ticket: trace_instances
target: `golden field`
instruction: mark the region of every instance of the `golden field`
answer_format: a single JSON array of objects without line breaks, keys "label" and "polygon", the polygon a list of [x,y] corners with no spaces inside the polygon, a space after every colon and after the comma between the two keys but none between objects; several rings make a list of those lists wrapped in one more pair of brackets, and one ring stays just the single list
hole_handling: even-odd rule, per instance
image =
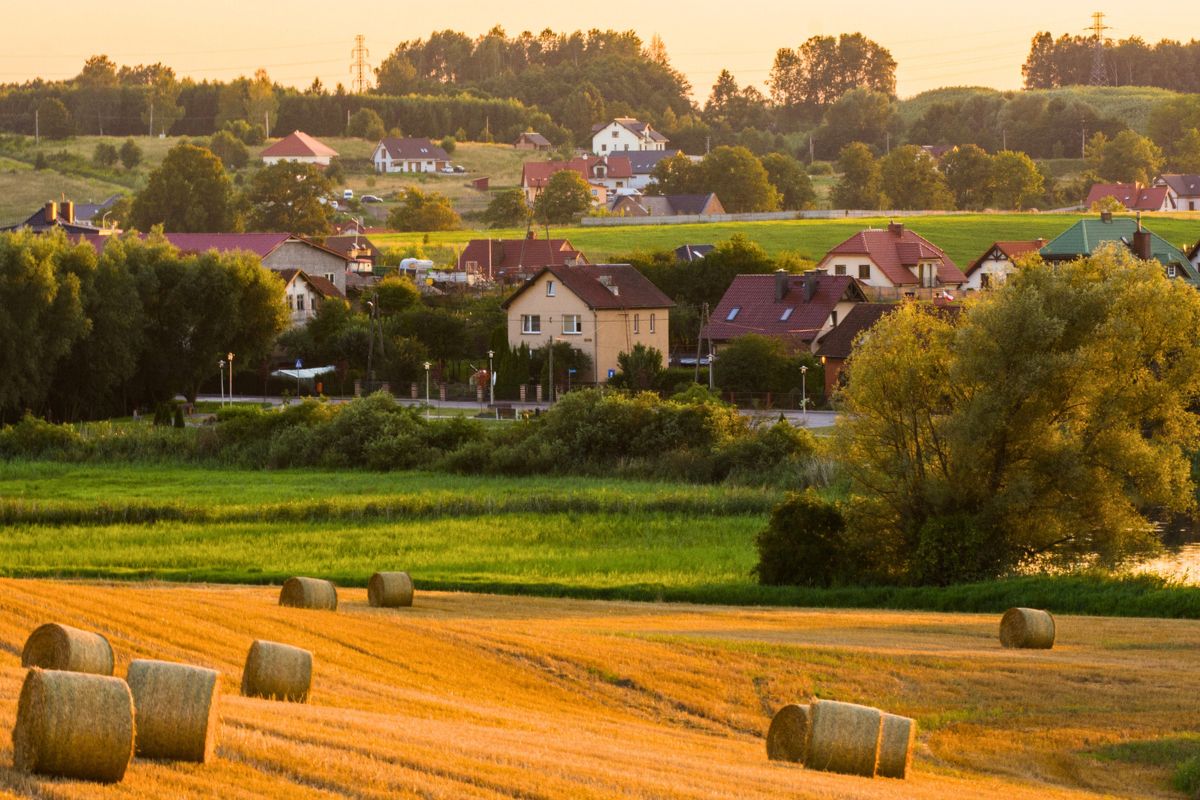
[{"label": "golden field", "polygon": [[[135,760],[122,783],[111,787],[15,774],[9,736],[0,736],[0,796],[67,798],[115,797],[598,798],[973,798],[1172,797],[1169,766],[1100,757],[1112,744],[1186,738],[1200,729],[1200,673],[1194,668],[1200,622],[1062,617],[1054,651],[1001,650],[994,615],[759,609],[519,598],[472,594],[418,592],[413,609],[369,608],[365,590],[341,589],[339,612],[278,607],[278,588],[144,585],[0,580],[0,729],[11,731],[22,674],[19,654],[26,635],[41,622],[56,621],[105,633],[116,651],[119,677],[134,657],[176,660],[215,668],[222,673],[221,733],[215,763],[182,765]],[[814,696],[869,704],[919,719],[920,729],[913,771],[907,781],[839,776],[766,761],[764,736],[774,708]],[[242,660],[255,637],[285,642],[314,651],[314,690],[307,706],[238,697]]]}]

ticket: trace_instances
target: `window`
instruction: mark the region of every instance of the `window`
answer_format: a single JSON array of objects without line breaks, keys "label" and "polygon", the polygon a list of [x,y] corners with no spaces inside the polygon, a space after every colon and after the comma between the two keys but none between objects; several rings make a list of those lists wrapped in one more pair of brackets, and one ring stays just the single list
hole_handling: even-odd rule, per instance
[{"label": "window", "polygon": [[546,285],[546,297],[552,297],[556,296],[556,289],[554,281],[550,280],[547,280]]},{"label": "window", "polygon": [[868,280],[871,276],[871,269],[869,264],[861,264],[858,268],[858,279]]},{"label": "window", "polygon": [[607,151],[607,144],[601,144],[601,151],[603,152]]},{"label": "window", "polygon": [[326,272],[325,277],[328,281],[333,282],[334,280],[335,274],[333,273],[327,273]]},{"label": "window", "polygon": [[640,319],[639,314],[635,313],[633,317],[633,333],[636,334],[640,333]]},{"label": "window", "polygon": [[565,314],[562,318],[562,334],[582,334],[581,316],[577,314]]},{"label": "window", "polygon": [[784,322],[788,320],[794,311],[794,307],[787,307],[783,312],[780,318],[780,322]]},{"label": "window", "polygon": [[1176,265],[1172,264],[1167,266],[1167,276],[1170,278],[1175,278],[1177,275]]},{"label": "window", "polygon": [[288,299],[289,310],[295,310],[295,301],[293,295],[288,295],[287,299]]},{"label": "window", "polygon": [[541,334],[541,322],[540,315],[522,315],[521,319],[522,323],[522,334]]},{"label": "window", "polygon": [[729,312],[726,318],[726,321],[733,321],[737,316],[741,309],[735,306]]},{"label": "window", "polygon": [[296,296],[297,305],[296,303],[296,311],[303,311],[305,308],[305,297],[302,293]]},{"label": "window", "polygon": [[991,273],[981,273],[980,280],[980,285],[982,289],[990,288],[991,282]]},{"label": "window", "polygon": [[613,130],[611,133],[612,138],[617,139],[615,138],[619,138],[619,130]]},{"label": "window", "polygon": [[656,318],[655,314],[651,313],[649,319],[649,331],[652,335],[656,332]]},{"label": "window", "polygon": [[836,327],[838,323],[838,313],[835,309],[831,313],[831,322],[832,326]]},{"label": "window", "polygon": [[835,275],[842,276],[847,274],[847,266],[843,264],[835,265]]}]

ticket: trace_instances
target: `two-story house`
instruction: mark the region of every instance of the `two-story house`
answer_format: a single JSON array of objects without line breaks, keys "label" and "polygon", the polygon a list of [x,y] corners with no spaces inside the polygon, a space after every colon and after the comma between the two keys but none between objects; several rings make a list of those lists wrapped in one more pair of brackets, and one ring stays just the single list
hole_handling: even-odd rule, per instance
[{"label": "two-story house", "polygon": [[283,269],[277,271],[285,283],[285,295],[290,315],[291,327],[302,327],[314,318],[322,303],[328,298],[341,296],[332,283],[321,277],[310,276],[298,269]]},{"label": "two-story house", "polygon": [[973,290],[986,289],[1003,284],[1009,275],[1016,271],[1018,259],[1037,253],[1047,242],[1040,238],[1035,240],[1021,241],[996,241],[978,258],[965,271],[966,281],[961,287],[965,290]]},{"label": "two-story house", "polygon": [[512,283],[525,280],[547,267],[587,265],[589,261],[584,254],[572,246],[569,240],[537,238],[531,230],[526,237],[519,239],[475,239],[470,241],[459,255],[457,270],[474,276],[480,280]]},{"label": "two-story house", "polygon": [[1039,251],[1042,258],[1049,262],[1068,261],[1089,256],[1102,246],[1117,246],[1129,249],[1138,259],[1159,261],[1168,277],[1181,279],[1195,286],[1200,286],[1200,273],[1187,254],[1166,240],[1142,226],[1140,218],[1114,217],[1110,212],[1102,212],[1099,217],[1080,220],[1046,244]]},{"label": "two-story house", "polygon": [[1200,210],[1200,175],[1194,174],[1162,174],[1154,181],[1153,186],[1165,188],[1167,195],[1169,210],[1192,211]]},{"label": "two-story house", "polygon": [[618,369],[617,356],[639,344],[655,348],[665,354],[669,352],[669,312],[675,303],[631,265],[585,265],[572,267],[556,265],[545,267],[503,302],[507,317],[508,342],[512,347],[523,343],[534,349],[555,341],[564,341],[589,356],[593,366],[592,375],[578,375],[580,382],[606,382]]},{"label": "two-story house", "polygon": [[372,155],[375,171],[381,173],[407,172],[412,173],[441,173],[450,167],[450,158],[443,148],[433,143],[427,138],[404,138],[386,137],[378,143]]},{"label": "two-story house", "polygon": [[902,297],[933,297],[951,290],[957,290],[967,279],[942,249],[899,223],[890,223],[886,229],[868,229],[855,234],[829,251],[818,264],[817,268],[836,276],[845,275],[856,278],[877,299],[896,299]]},{"label": "two-story house", "polygon": [[654,129],[648,124],[632,118],[620,117],[606,123],[598,123],[592,127],[592,153],[602,156],[624,151],[665,150],[669,139]]}]

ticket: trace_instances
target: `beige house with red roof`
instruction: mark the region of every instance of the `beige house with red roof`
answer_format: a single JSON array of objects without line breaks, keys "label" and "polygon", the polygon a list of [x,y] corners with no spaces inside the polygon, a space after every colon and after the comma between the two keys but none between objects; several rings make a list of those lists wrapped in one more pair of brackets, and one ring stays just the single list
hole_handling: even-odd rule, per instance
[{"label": "beige house with red roof", "polygon": [[631,265],[589,265],[573,266],[556,265],[546,267],[502,303],[507,312],[508,342],[514,347],[524,344],[533,350],[555,341],[564,341],[589,356],[593,366],[593,374],[577,376],[580,382],[604,383],[616,373],[618,356],[639,344],[658,349],[665,356],[669,351],[669,314],[674,302]]},{"label": "beige house with red roof", "polygon": [[528,162],[523,164],[521,186],[528,204],[532,205],[555,173],[562,171],[574,171],[587,182],[591,191],[593,205],[607,205],[609,192],[628,187],[634,174],[629,159],[625,157],[602,157],[588,156],[564,161]]},{"label": "beige house with red roof", "polygon": [[301,131],[295,131],[262,151],[261,157],[265,165],[273,165],[280,162],[290,162],[309,163],[328,167],[332,158],[339,157],[337,151],[305,133]]},{"label": "beige house with red roof", "polygon": [[833,275],[855,277],[877,299],[897,299],[903,297],[918,297],[929,299],[959,288],[966,280],[965,275],[939,247],[899,223],[890,223],[886,229],[868,229],[855,234],[828,252],[816,267]]},{"label": "beige house with red roof", "polygon": [[712,313],[701,335],[715,344],[725,343],[747,334],[768,336],[785,341],[795,350],[813,350],[820,339],[844,320],[854,306],[868,301],[866,295],[857,281],[848,275],[832,275],[814,269],[797,276],[781,270],[771,274],[737,275]]},{"label": "beige house with red roof", "polygon": [[1040,238],[1035,240],[1023,241],[996,241],[978,258],[969,266],[965,273],[967,280],[961,287],[965,290],[976,290],[990,288],[1004,283],[1008,275],[1015,271],[1017,260],[1030,254],[1036,254],[1048,241]]}]

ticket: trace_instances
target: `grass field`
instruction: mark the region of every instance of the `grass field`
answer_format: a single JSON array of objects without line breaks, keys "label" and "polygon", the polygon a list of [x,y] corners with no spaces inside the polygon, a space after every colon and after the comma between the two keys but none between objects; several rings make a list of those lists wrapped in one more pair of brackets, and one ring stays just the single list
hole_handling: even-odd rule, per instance
[{"label": "grass field", "polygon": [[[134,658],[155,658],[203,665],[220,671],[223,694],[216,760],[204,766],[135,760],[122,784],[102,791],[112,797],[584,798],[991,798],[1019,800],[1096,797],[1167,798],[1177,762],[1200,753],[1200,714],[1185,700],[1200,689],[1193,656],[1200,643],[1200,623],[1062,617],[1054,651],[1005,651],[998,645],[996,616],[743,609],[531,599],[419,592],[411,610],[370,609],[361,590],[341,590],[338,613],[280,608],[277,589],[265,587],[178,587],[0,580],[0,730],[12,729],[22,671],[17,653],[32,627],[51,620],[100,631],[113,643],[120,677]],[[839,776],[766,761],[764,737],[772,713],[782,705],[815,697],[865,703],[917,718],[919,731],[913,767],[906,781]],[[241,667],[252,639],[284,641],[314,652],[313,692],[306,706],[238,697]],[[0,789],[19,797],[92,798],[101,791],[93,784],[20,775],[11,770],[11,743],[0,736]]]},{"label": "grass field", "polygon": [[[817,261],[830,249],[862,228],[887,226],[890,218],[875,218],[613,227],[551,227],[550,236],[567,238],[595,263],[639,249],[672,249],[684,243],[714,243],[739,233],[763,246],[773,256],[787,251]],[[1082,217],[1073,214],[997,213],[902,217],[895,218],[944,249],[961,268],[971,264],[993,241],[1055,237]],[[1186,250],[1200,238],[1200,213],[1144,217],[1146,227]],[[429,233],[430,245],[460,246],[482,234],[476,230]],[[371,236],[376,245],[420,244],[426,234],[387,234]],[[496,238],[524,236],[524,230],[505,230],[490,233]]]}]

